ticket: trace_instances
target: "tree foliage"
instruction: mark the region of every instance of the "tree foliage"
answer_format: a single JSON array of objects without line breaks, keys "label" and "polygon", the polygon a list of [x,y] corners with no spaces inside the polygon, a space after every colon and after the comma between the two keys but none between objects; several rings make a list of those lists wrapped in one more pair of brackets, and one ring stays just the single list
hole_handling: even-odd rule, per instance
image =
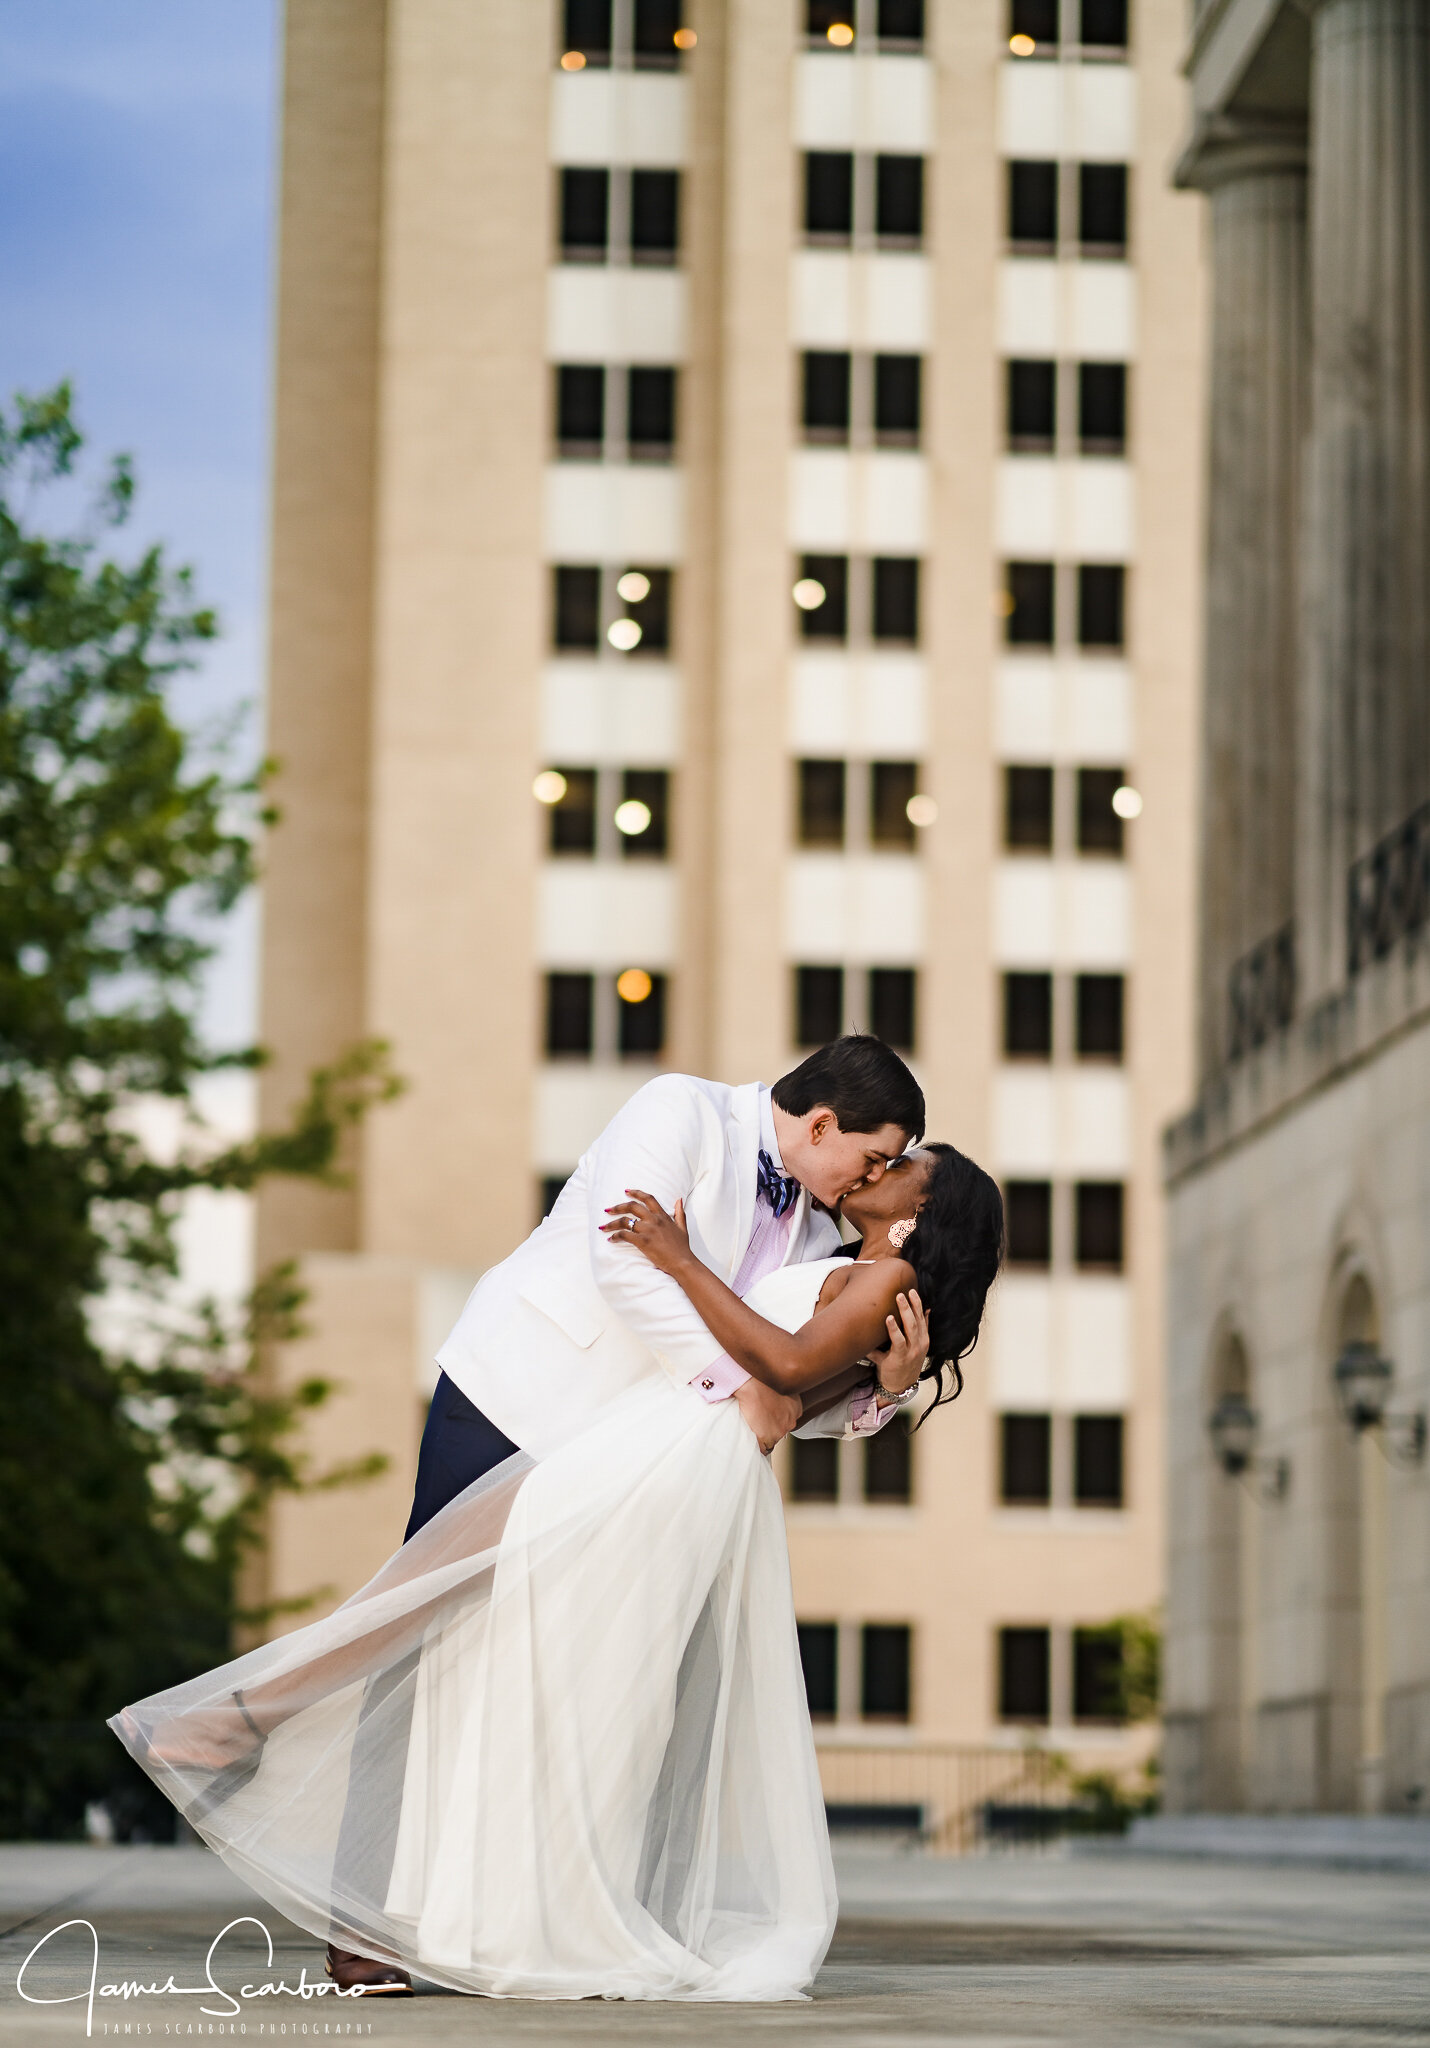
[{"label": "tree foliage", "polygon": [[[197,1024],[197,979],[212,949],[208,933],[254,879],[256,839],[265,820],[263,777],[230,775],[220,749],[200,747],[172,717],[170,686],[216,632],[215,618],[157,546],[120,562],[105,543],[130,514],[135,486],[126,460],[115,461],[69,532],[46,534],[36,510],[72,496],[82,444],[66,386],[0,413],[0,1400],[0,1835],[68,1832],[80,1824],[86,1799],[141,1800],[140,1782],[99,1724],[119,1705],[220,1659],[229,1647],[238,1563],[275,1491],[346,1480],[379,1463],[314,1475],[290,1445],[296,1419],[328,1395],[321,1380],[279,1394],[258,1365],[266,1345],[297,1330],[302,1288],[292,1268],[268,1275],[235,1325],[209,1303],[177,1313],[171,1304],[178,1205],[191,1188],[249,1189],[271,1171],[337,1180],[343,1130],[397,1088],[381,1044],[359,1045],[316,1076],[289,1130],[218,1147],[195,1110],[194,1087],[218,1067],[257,1064],[258,1052],[211,1053]],[[95,1337],[94,1304],[117,1287],[154,1303],[153,1327],[112,1356]],[[184,1136],[174,1154],[160,1157],[139,1136],[135,1105],[157,1096],[177,1105]]]}]

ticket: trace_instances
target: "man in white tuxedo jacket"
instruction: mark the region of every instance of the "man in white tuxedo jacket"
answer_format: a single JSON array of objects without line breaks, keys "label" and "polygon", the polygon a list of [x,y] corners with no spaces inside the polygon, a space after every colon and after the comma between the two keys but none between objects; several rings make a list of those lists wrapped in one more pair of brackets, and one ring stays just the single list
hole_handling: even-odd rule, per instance
[{"label": "man in white tuxedo jacket", "polygon": [[[482,1277],[438,1356],[443,1373],[428,1421],[410,1533],[513,1447],[543,1457],[578,1431],[596,1409],[643,1376],[660,1369],[704,1399],[735,1398],[765,1439],[798,1424],[798,1404],[759,1386],[729,1360],[674,1281],[600,1232],[607,1210],[635,1185],[654,1193],[669,1211],[682,1199],[693,1248],[706,1264],[742,1292],[772,1266],[830,1255],[840,1240],[830,1209],[923,1134],[924,1104],[917,1082],[899,1057],[875,1038],[850,1036],[822,1049],[773,1086],[731,1087],[684,1075],[663,1075],[637,1092],[587,1151],[548,1217],[516,1251]],[[851,1425],[851,1399],[800,1427],[809,1434],[842,1435]]]}]

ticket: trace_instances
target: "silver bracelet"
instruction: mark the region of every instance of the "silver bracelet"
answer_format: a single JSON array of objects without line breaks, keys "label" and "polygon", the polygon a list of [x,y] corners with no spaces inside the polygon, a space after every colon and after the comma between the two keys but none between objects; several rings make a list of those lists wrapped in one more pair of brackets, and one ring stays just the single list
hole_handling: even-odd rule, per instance
[{"label": "silver bracelet", "polygon": [[918,1380],[906,1390],[896,1393],[885,1388],[880,1381],[876,1368],[874,1376],[874,1390],[877,1397],[882,1397],[884,1403],[903,1407],[917,1396],[922,1382]]}]

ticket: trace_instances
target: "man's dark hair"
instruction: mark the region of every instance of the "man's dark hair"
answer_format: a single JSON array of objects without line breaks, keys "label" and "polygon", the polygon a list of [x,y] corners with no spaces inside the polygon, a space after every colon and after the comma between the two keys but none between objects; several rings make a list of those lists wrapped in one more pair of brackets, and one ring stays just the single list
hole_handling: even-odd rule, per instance
[{"label": "man's dark hair", "polygon": [[926,1113],[923,1092],[905,1062],[877,1037],[852,1032],[822,1047],[772,1085],[772,1101],[789,1115],[801,1117],[817,1106],[832,1110],[842,1132],[870,1133],[889,1123],[901,1128],[912,1144],[923,1137]]}]

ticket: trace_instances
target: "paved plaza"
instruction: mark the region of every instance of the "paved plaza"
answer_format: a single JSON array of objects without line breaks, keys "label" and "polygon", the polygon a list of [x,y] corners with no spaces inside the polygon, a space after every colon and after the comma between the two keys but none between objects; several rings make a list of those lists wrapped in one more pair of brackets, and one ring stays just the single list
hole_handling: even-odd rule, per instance
[{"label": "paved plaza", "polygon": [[[1430,2042],[1430,1873],[1338,1870],[1113,1854],[1011,1854],[954,1860],[866,1849],[840,1855],[841,1925],[812,2003],[760,2007],[519,2003],[466,1999],[434,1991],[400,2003],[309,2001],[279,1994],[247,1999],[236,2015],[210,1994],[95,1999],[92,2038],[296,2040],[361,2036],[399,2048],[402,2043],[826,2043],[838,2048],[897,2048],[928,2042],[968,2048],[1085,2048],[1263,2048],[1263,2044],[1351,2048]],[[215,1980],[230,1987],[322,1977],[319,1945],[261,1904],[202,1848],[0,1847],[0,2048],[83,2041],[93,1941],[85,1925],[73,1926],[35,1953],[23,1980],[30,1997],[70,2000],[45,2007],[23,2002],[16,1976],[41,1937],[68,1919],[92,1924],[99,1942],[98,1984],[129,1980],[201,1985],[208,1946],[228,1920],[252,1911],[273,1934],[272,1967],[259,1927],[235,1927],[215,1958]]]}]

